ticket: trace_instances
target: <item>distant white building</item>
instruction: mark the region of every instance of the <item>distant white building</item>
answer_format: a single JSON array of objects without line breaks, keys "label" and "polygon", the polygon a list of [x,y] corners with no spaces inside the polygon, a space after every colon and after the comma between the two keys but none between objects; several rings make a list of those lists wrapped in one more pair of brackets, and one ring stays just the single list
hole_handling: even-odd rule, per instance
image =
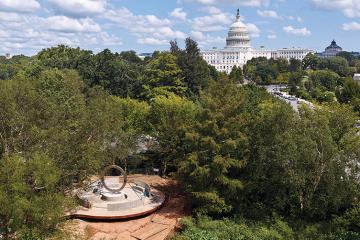
[{"label": "distant white building", "polygon": [[[324,52],[316,53],[317,56],[321,58],[326,58],[335,57],[340,53],[344,51],[342,47],[338,46],[335,40],[333,40],[329,46],[325,48],[325,50]],[[359,57],[360,55],[360,53],[352,51],[353,52],[348,52],[351,54],[355,57]]]},{"label": "distant white building", "polygon": [[357,74],[354,74],[353,80],[356,81],[359,85],[360,83],[360,73],[355,73]]},{"label": "distant white building", "polygon": [[274,51],[272,51],[272,58],[276,59],[281,58],[289,60],[292,59],[303,60],[307,54],[312,53],[314,53],[314,51],[310,49],[294,48],[285,48]]},{"label": "distant white building", "polygon": [[321,53],[318,53],[317,55],[322,58],[334,57],[339,53],[343,51],[343,49],[339,46],[337,44],[335,40],[333,40],[329,46],[325,48],[325,51]]},{"label": "distant white building", "polygon": [[152,57],[153,54],[151,53],[141,53],[137,55],[141,60],[143,60],[147,57]]},{"label": "distant white building", "polygon": [[6,53],[5,56],[6,59],[11,59],[12,57],[10,53]]},{"label": "distant white building", "polygon": [[250,60],[253,58],[264,57],[268,59],[272,58],[276,59],[279,58],[283,58],[289,60],[292,58],[296,59],[301,60],[309,53],[314,53],[314,51],[309,49],[291,48],[287,49],[287,48],[276,50],[270,50],[263,47],[259,49],[255,49],[251,47],[249,33],[246,25],[240,21],[240,15],[238,9],[235,22],[231,25],[226,40],[226,48],[219,50],[215,49],[211,50],[207,50],[201,51],[201,55],[208,64],[214,66],[218,71],[222,71],[230,73],[233,67],[233,66],[242,67]]}]

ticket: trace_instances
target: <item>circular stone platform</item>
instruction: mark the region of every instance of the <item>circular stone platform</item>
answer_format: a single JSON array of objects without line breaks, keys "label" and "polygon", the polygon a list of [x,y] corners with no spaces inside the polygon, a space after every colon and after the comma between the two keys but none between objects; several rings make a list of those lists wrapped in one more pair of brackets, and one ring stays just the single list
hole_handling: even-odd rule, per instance
[{"label": "circular stone platform", "polygon": [[[118,193],[115,193],[108,190],[101,186],[101,181],[96,181],[84,189],[77,191],[76,195],[80,200],[82,205],[70,214],[71,217],[94,219],[126,219],[146,215],[156,211],[162,206],[165,200],[164,194],[158,190],[150,187],[149,185],[141,181],[133,181],[126,183],[125,187]],[[105,177],[105,184],[111,188],[119,188],[122,183],[119,183],[119,177]]]}]

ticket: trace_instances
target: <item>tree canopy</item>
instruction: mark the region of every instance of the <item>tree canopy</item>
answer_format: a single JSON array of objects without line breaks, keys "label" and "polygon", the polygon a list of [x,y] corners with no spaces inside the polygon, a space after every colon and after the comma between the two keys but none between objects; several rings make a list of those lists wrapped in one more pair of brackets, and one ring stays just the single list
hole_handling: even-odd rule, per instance
[{"label": "tree canopy", "polygon": [[[359,215],[360,183],[359,179],[360,143],[359,131],[356,126],[360,110],[360,86],[352,78],[352,74],[358,67],[358,59],[344,52],[335,58],[322,59],[310,54],[301,62],[297,60],[254,58],[242,67],[234,67],[229,75],[218,71],[203,60],[197,43],[188,37],[182,50],[175,41],[170,42],[170,51],[157,51],[143,61],[134,51],[114,52],[108,49],[95,54],[90,51],[61,45],[43,50],[33,57],[16,56],[11,59],[0,59],[0,205],[5,207],[0,208],[0,239],[54,239],[61,233],[69,237],[62,227],[64,213],[76,207],[76,199],[72,194],[74,189],[86,183],[104,167],[110,164],[119,164],[129,169],[137,167],[144,169],[148,167],[159,168],[162,175],[177,180],[188,201],[194,217],[183,221],[183,231],[174,239],[287,239],[306,240],[359,239]],[[287,103],[269,93],[259,85],[288,84],[283,90],[314,102],[312,109],[302,104],[297,112]],[[151,139],[152,143],[145,149],[141,148],[143,139]],[[244,85],[244,77],[251,82]]]}]

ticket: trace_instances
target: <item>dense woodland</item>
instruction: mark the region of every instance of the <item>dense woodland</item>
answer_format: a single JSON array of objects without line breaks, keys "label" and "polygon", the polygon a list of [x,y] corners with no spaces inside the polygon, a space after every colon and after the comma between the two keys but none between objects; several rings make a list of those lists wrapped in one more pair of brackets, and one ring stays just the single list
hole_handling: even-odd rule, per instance
[{"label": "dense woodland", "polygon": [[[11,59],[0,58],[0,232],[0,239],[33,239],[70,238],[64,227],[64,213],[74,207],[76,202],[70,193],[77,186],[108,164],[115,163],[130,169],[159,168],[162,175],[178,179],[191,204],[194,216],[183,220],[183,229],[173,239],[180,240],[252,239],[257,240],[303,240],[307,239],[346,240],[360,239],[360,136],[355,126],[360,110],[360,87],[351,80],[352,73],[360,70],[360,61],[346,53],[332,59],[321,59],[309,54],[303,62],[258,58],[250,61],[243,68],[234,68],[230,75],[218,72],[201,58],[196,42],[186,38],[185,49],[180,49],[175,41],[170,43],[169,51],[155,52],[151,58],[139,59],[133,51],[114,53],[107,49],[96,54],[90,51],[62,46],[45,49],[32,57],[16,56]],[[259,84],[289,84],[288,92],[316,103],[314,110],[303,106],[296,113],[291,106],[266,92]],[[147,152],[138,151],[138,141],[146,135],[157,140]],[[251,82],[243,86],[244,79]]]}]

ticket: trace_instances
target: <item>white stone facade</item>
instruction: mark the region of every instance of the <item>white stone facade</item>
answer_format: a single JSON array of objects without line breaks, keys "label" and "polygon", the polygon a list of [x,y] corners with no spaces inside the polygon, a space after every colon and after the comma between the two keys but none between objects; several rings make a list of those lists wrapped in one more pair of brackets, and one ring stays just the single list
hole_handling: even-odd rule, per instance
[{"label": "white stone facade", "polygon": [[235,22],[231,25],[228,34],[226,41],[226,48],[219,50],[217,49],[201,51],[201,55],[208,64],[213,66],[219,71],[230,73],[233,67],[233,66],[242,67],[250,60],[253,58],[264,57],[268,59],[272,58],[276,59],[279,58],[283,58],[289,60],[292,58],[296,59],[301,60],[309,53],[314,53],[314,51],[309,49],[301,49],[297,48],[273,50],[269,50],[264,48],[256,49],[252,48],[250,44],[250,39],[249,35],[248,30],[245,24],[241,22],[240,17],[239,10],[238,10]]},{"label": "white stone facade", "polygon": [[314,53],[314,51],[310,49],[292,48],[283,48],[285,49],[281,49],[274,51],[272,51],[272,58],[276,59],[281,58],[289,60],[292,59],[303,60],[307,54],[312,53]]}]

